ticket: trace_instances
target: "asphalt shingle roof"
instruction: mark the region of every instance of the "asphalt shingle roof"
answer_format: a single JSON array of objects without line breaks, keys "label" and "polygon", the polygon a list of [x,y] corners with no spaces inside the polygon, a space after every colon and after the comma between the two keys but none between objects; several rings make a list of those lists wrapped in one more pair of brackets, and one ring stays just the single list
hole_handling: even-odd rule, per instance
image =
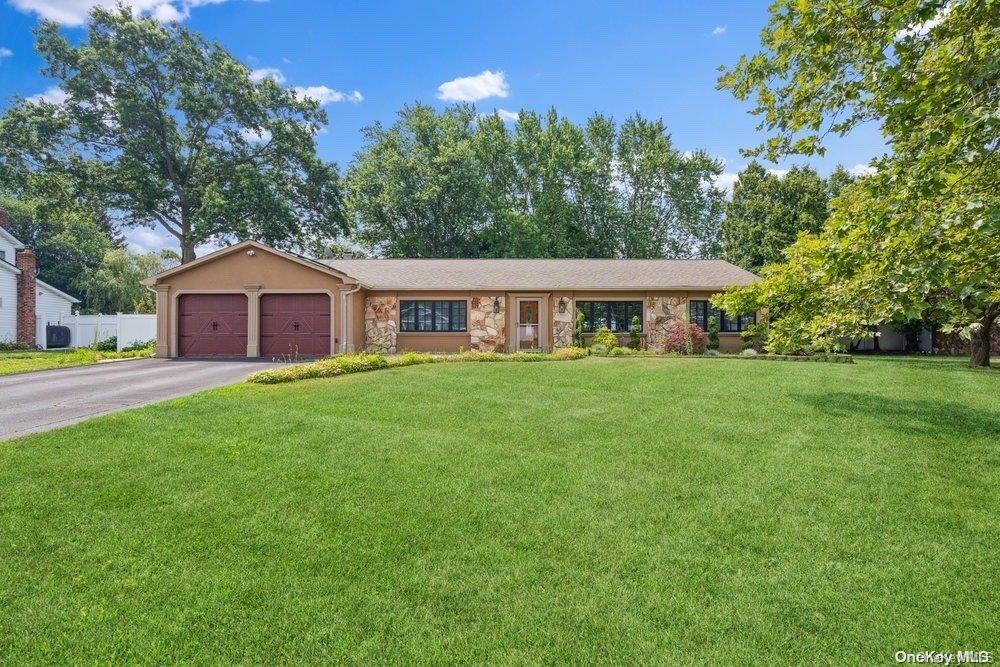
[{"label": "asphalt shingle roof", "polygon": [[656,260],[579,259],[331,259],[319,261],[374,289],[411,290],[471,290],[494,289],[517,290],[586,290],[719,289],[733,285],[746,285],[757,279],[755,275],[723,260]]}]

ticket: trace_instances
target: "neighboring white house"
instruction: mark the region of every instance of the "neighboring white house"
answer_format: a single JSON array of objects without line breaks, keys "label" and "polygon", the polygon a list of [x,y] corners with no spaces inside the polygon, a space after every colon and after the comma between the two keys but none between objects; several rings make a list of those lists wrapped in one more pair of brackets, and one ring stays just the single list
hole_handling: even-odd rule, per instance
[{"label": "neighboring white house", "polygon": [[21,341],[32,347],[40,344],[44,346],[45,325],[59,323],[72,314],[72,308],[79,300],[38,279],[35,274],[37,265],[34,252],[12,235],[6,212],[0,209],[0,342]]}]

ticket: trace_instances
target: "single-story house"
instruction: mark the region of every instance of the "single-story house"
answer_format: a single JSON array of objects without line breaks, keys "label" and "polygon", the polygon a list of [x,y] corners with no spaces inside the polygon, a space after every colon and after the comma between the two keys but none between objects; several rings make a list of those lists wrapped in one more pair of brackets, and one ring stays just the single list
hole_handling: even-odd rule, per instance
[{"label": "single-story house", "polygon": [[79,300],[42,281],[37,275],[37,259],[35,253],[13,235],[6,210],[0,209],[0,342],[20,342],[32,348],[44,341],[47,324],[57,324],[71,315],[73,307]]},{"label": "single-story house", "polygon": [[[722,260],[514,259],[309,259],[248,240],[155,275],[143,283],[157,294],[157,357],[244,357],[315,356],[361,350],[384,352],[482,350],[544,350],[571,345],[576,311],[584,312],[587,335],[606,325],[627,342],[632,317],[638,314],[647,347],[662,348],[667,325],[687,317],[704,328],[711,309],[708,298],[728,286],[749,284],[756,276]],[[740,350],[740,333],[755,317],[722,315],[720,341],[723,352]]]}]

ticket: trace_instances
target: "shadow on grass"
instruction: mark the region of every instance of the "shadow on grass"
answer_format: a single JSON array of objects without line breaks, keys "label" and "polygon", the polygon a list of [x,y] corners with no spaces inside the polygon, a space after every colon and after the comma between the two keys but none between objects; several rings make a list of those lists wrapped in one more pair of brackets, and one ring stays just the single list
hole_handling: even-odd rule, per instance
[{"label": "shadow on grass", "polygon": [[961,372],[1000,373],[1000,358],[991,358],[992,368],[971,367],[968,357],[954,356],[891,355],[855,354],[855,359],[860,361],[869,360],[876,360],[880,362],[897,364],[904,367],[926,370]]},{"label": "shadow on grass", "polygon": [[963,404],[938,400],[844,392],[819,395],[811,394],[794,396],[796,400],[828,416],[839,418],[862,418],[875,419],[884,425],[907,435],[918,435],[933,436],[949,435],[957,438],[1000,437],[1000,416]]}]

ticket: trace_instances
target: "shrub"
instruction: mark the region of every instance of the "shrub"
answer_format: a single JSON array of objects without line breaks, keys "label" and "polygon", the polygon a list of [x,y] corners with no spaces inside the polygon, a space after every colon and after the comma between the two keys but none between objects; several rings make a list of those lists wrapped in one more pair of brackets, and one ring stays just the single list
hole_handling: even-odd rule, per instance
[{"label": "shrub", "polygon": [[579,346],[559,348],[554,350],[551,356],[556,360],[574,360],[583,358],[589,355],[589,351],[585,347]]},{"label": "shrub", "polygon": [[573,343],[575,347],[581,348],[585,348],[584,337],[584,330],[585,316],[583,311],[578,310],[575,317],[573,335]]},{"label": "shrub", "polygon": [[135,342],[127,346],[122,348],[121,352],[130,352],[144,350],[151,348],[155,351],[155,347],[156,341],[151,339],[150,341],[140,342]]},{"label": "shrub", "polygon": [[695,354],[701,354],[705,351],[706,337],[704,331],[696,324],[677,321],[667,324],[664,340],[664,351],[670,353]]},{"label": "shrub", "polygon": [[718,351],[720,346],[719,337],[719,333],[720,329],[718,319],[715,315],[709,317],[707,322],[708,330],[707,349],[713,351]]},{"label": "shrub", "polygon": [[247,377],[248,382],[260,384],[275,384],[313,378],[334,377],[339,375],[431,363],[454,362],[528,362],[559,361],[579,359],[587,356],[588,352],[585,348],[575,347],[560,348],[551,353],[525,353],[505,354],[488,351],[464,351],[454,355],[438,355],[410,352],[394,357],[388,357],[378,354],[366,354],[346,355],[328,358],[309,363],[297,364],[283,368],[257,372]]},{"label": "shrub", "polygon": [[93,348],[98,351],[105,352],[112,352],[117,351],[117,336],[113,336],[94,343]]},{"label": "shrub", "polygon": [[766,320],[756,323],[748,324],[741,334],[743,342],[742,349],[754,349],[760,352],[764,351],[769,334],[768,325]]},{"label": "shrub", "polygon": [[611,356],[634,356],[640,354],[640,350],[634,348],[628,347],[615,347],[610,352]]},{"label": "shrub", "polygon": [[642,346],[642,325],[638,315],[633,315],[630,325],[629,347],[634,350],[639,350]]},{"label": "shrub", "polygon": [[21,341],[0,341],[0,352],[19,351],[27,351],[32,349],[28,345]]},{"label": "shrub", "polygon": [[592,346],[595,344],[603,344],[607,351],[619,346],[618,339],[612,331],[606,327],[601,326],[595,333],[592,342]]},{"label": "shrub", "polygon": [[589,349],[591,354],[598,356],[606,356],[609,352],[608,347],[603,343],[593,343]]}]

